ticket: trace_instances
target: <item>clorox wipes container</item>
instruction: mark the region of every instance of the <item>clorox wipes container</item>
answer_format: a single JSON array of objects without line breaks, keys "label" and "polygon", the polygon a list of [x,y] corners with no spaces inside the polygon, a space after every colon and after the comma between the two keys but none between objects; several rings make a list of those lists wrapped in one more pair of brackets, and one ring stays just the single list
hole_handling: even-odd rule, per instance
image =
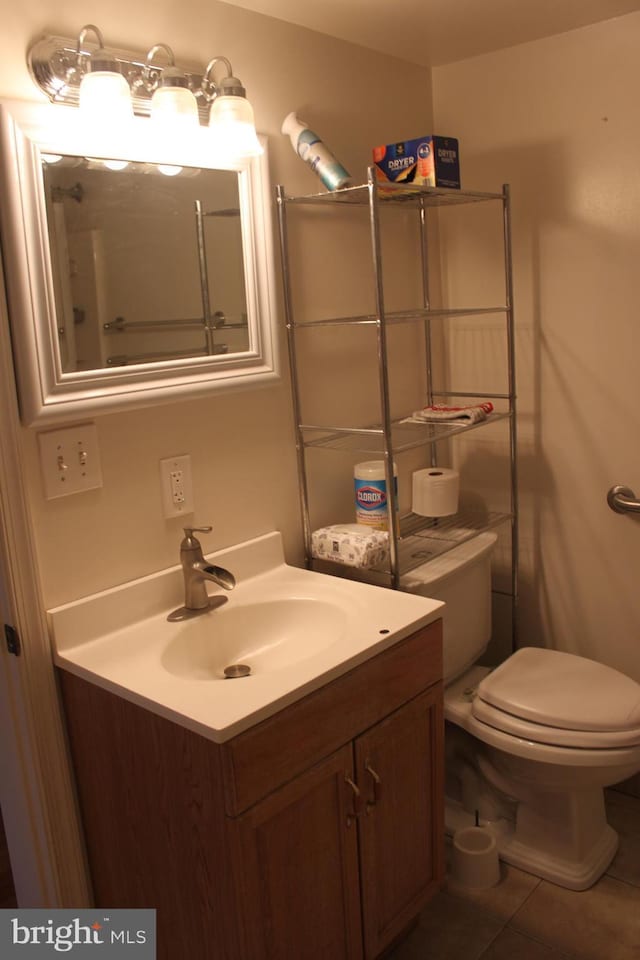
[{"label": "clorox wipes container", "polygon": [[[376,529],[387,530],[389,526],[387,508],[387,488],[385,474],[385,463],[381,460],[361,462],[355,465],[354,472],[356,518],[357,523],[369,526]],[[397,469],[394,462],[394,490],[397,506]]]}]

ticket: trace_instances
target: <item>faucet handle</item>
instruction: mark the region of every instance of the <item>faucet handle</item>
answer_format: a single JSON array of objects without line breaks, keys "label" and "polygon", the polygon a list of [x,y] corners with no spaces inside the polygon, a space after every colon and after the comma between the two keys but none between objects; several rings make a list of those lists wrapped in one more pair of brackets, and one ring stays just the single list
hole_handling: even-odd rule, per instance
[{"label": "faucet handle", "polygon": [[212,526],[205,526],[201,527],[183,527],[184,533],[186,538],[190,538],[194,532],[199,532],[208,533],[212,531]]},{"label": "faucet handle", "polygon": [[193,536],[194,532],[198,532],[207,533],[212,531],[212,526],[205,526],[201,527],[185,527],[183,528],[185,536],[181,543],[180,548],[182,550],[199,550],[201,546],[197,538]]}]

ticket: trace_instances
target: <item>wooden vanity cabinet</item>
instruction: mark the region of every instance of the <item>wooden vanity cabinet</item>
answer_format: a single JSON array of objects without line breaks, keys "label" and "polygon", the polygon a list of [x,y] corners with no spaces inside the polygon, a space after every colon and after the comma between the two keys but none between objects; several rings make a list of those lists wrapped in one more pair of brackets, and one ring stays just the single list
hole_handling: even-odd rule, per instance
[{"label": "wooden vanity cabinet", "polygon": [[407,928],[439,886],[443,875],[443,748],[441,624],[438,620],[221,746],[64,671],[61,681],[97,906],[150,906],[158,910],[158,957],[173,960],[181,956],[209,960],[374,960]]},{"label": "wooden vanity cabinet", "polygon": [[440,809],[443,799],[443,785],[440,768],[424,762],[437,755],[442,725],[442,690],[438,687],[413,700],[357,739],[355,743],[356,781],[363,786],[364,810],[358,821],[364,948],[367,959],[375,957],[407,927],[438,888],[442,880],[441,849],[443,830]]},{"label": "wooden vanity cabinet", "polygon": [[246,939],[246,956],[256,960],[276,958],[331,958],[335,960],[362,960],[357,828],[347,826],[351,801],[346,789],[345,775],[353,776],[351,745],[342,748],[253,807],[230,825],[236,839],[238,874],[243,905],[243,929]]},{"label": "wooden vanity cabinet", "polygon": [[438,887],[441,878],[438,798],[434,792],[441,787],[438,771],[427,765],[440,727],[439,687],[414,699],[330,757],[265,799],[235,821],[243,880],[248,956],[257,960],[304,957],[315,960],[356,960],[377,957],[410,923]]}]

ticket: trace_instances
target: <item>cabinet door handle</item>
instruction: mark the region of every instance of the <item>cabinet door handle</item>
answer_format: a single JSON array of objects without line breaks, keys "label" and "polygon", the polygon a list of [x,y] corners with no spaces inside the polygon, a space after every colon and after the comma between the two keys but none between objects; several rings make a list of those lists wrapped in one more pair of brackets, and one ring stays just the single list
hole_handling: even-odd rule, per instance
[{"label": "cabinet door handle", "polygon": [[354,822],[361,813],[361,807],[362,797],[360,789],[348,774],[345,774],[345,782],[351,789],[353,796],[353,805],[352,812],[347,814],[346,823],[348,828]]},{"label": "cabinet door handle", "polygon": [[365,760],[365,771],[372,777],[373,785],[372,800],[367,800],[366,807],[366,813],[369,814],[372,808],[377,805],[379,797],[379,790],[382,781],[379,775],[371,765],[369,760]]}]

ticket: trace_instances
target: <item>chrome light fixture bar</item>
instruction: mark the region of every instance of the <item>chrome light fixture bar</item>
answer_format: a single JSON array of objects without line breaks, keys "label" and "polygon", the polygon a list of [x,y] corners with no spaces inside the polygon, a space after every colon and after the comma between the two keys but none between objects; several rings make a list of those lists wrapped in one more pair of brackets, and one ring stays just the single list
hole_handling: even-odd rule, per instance
[{"label": "chrome light fixture bar", "polygon": [[[176,65],[171,48],[164,44],[154,44],[147,54],[104,46],[100,29],[91,23],[83,27],[76,39],[54,36],[47,36],[35,42],[28,52],[27,61],[32,78],[52,103],[79,106],[82,80],[93,71],[107,69],[123,76],[130,90],[133,111],[137,116],[148,117],[152,114],[152,101],[156,91],[176,89],[195,98],[200,125],[209,126],[211,105],[218,104],[212,114],[212,127],[222,133],[227,124],[216,122],[220,114],[238,122],[244,133],[242,140],[250,145],[245,148],[245,156],[262,152],[253,128],[253,139],[246,137],[247,126],[252,124],[253,112],[242,83],[234,76],[230,62],[224,57],[214,57],[202,73],[198,68]],[[213,74],[219,63],[224,66],[227,75],[215,81]],[[167,63],[158,62],[155,55],[161,50],[165,50]]]}]

